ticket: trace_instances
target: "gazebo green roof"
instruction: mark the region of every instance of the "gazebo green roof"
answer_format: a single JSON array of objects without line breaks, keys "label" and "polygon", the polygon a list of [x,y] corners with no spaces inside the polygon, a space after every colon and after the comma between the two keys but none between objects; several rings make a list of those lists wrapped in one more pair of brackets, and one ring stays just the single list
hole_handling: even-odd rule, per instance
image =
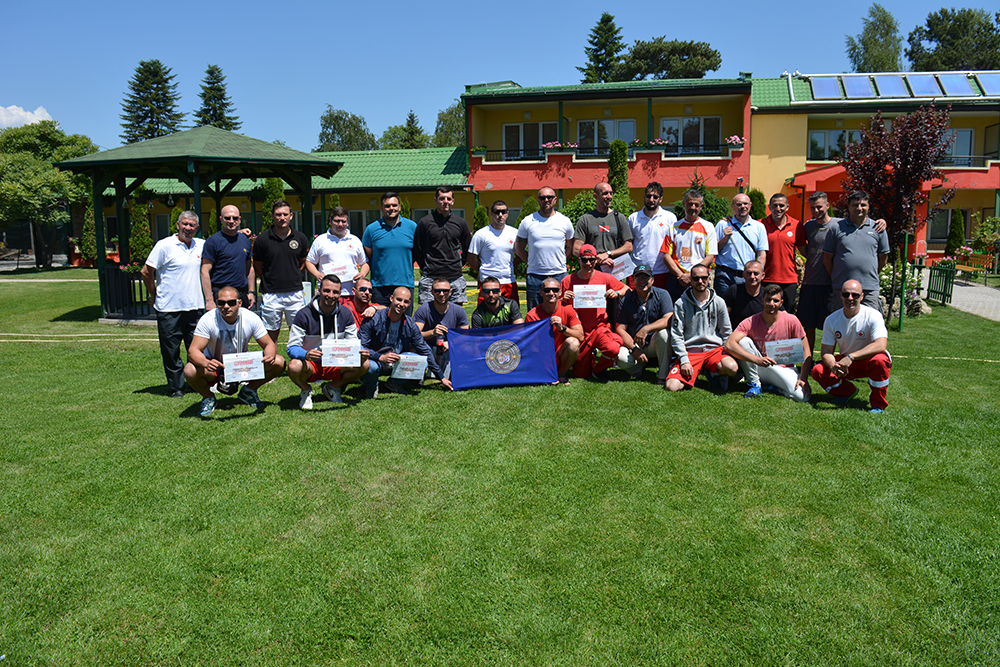
[{"label": "gazebo green roof", "polygon": [[329,177],[338,171],[342,163],[261,140],[209,126],[203,126],[169,135],[135,143],[58,163],[57,167],[84,174],[94,168],[109,169],[131,166],[140,168],[144,177],[174,178],[177,163],[190,162],[205,166],[205,171],[217,178],[231,178],[235,176],[254,178],[280,176],[275,170],[308,168],[312,174]]}]

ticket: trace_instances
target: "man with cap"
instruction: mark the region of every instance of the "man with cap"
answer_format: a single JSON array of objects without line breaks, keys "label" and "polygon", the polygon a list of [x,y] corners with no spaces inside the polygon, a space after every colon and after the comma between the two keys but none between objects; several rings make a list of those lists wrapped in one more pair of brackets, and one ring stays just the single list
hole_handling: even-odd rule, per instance
[{"label": "man with cap", "polygon": [[617,366],[626,371],[633,377],[639,377],[651,359],[657,359],[659,363],[658,379],[660,383],[665,382],[670,360],[669,335],[670,320],[673,314],[673,307],[669,292],[653,285],[653,276],[651,268],[641,263],[633,271],[634,289],[625,294],[618,307],[616,321],[616,332],[624,342],[618,353]]},{"label": "man with cap", "polygon": [[[606,307],[574,307],[580,318],[586,336],[581,346],[580,357],[575,365],[575,375],[579,377],[603,380],[602,373],[613,365],[617,359],[622,342],[621,338],[612,331],[608,317],[608,310],[616,307],[617,299],[625,294],[628,288],[611,274],[594,270],[599,260],[597,249],[593,245],[584,244],[579,251],[580,269],[561,280],[562,302],[572,304],[576,296],[575,291],[582,286],[602,286],[605,299],[612,300]],[[599,353],[599,358],[595,363],[594,356]]]}]

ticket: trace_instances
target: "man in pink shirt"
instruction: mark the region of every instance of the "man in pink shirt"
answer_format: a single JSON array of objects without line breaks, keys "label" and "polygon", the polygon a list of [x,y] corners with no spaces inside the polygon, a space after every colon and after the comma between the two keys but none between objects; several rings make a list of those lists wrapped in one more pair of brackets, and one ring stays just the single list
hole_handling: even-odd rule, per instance
[{"label": "man in pink shirt", "polygon": [[810,357],[803,327],[795,316],[781,310],[783,302],[783,293],[780,286],[772,284],[763,288],[763,312],[744,319],[728,338],[724,347],[726,352],[738,361],[750,389],[743,395],[749,398],[759,396],[762,391],[762,382],[788,398],[798,401],[808,401],[810,394],[808,379],[809,369],[804,365],[798,373],[793,364],[781,365],[767,353],[767,342],[784,341],[786,347],[794,340],[801,347],[802,359]]}]

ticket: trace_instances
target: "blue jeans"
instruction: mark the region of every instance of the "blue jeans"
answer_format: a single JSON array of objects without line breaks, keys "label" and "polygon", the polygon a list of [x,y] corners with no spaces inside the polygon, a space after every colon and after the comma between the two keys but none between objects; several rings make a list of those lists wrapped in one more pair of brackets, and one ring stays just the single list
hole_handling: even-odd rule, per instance
[{"label": "blue jeans", "polygon": [[541,302],[539,291],[545,279],[552,278],[560,281],[567,275],[566,271],[561,273],[552,275],[527,274],[526,283],[526,298],[527,310],[529,311]]},{"label": "blue jeans", "polygon": [[745,280],[742,275],[742,271],[738,273],[733,273],[727,268],[717,264],[715,277],[714,288],[717,295],[723,297],[731,285],[736,284],[744,284]]}]

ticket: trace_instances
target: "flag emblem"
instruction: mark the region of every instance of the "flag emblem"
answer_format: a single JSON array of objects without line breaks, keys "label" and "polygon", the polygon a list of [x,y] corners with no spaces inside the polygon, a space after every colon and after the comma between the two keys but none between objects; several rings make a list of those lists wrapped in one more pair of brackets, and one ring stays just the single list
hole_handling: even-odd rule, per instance
[{"label": "flag emblem", "polygon": [[491,344],[486,352],[485,361],[489,369],[498,374],[506,374],[516,370],[520,362],[521,358],[520,350],[516,344],[509,340],[500,340]]}]

